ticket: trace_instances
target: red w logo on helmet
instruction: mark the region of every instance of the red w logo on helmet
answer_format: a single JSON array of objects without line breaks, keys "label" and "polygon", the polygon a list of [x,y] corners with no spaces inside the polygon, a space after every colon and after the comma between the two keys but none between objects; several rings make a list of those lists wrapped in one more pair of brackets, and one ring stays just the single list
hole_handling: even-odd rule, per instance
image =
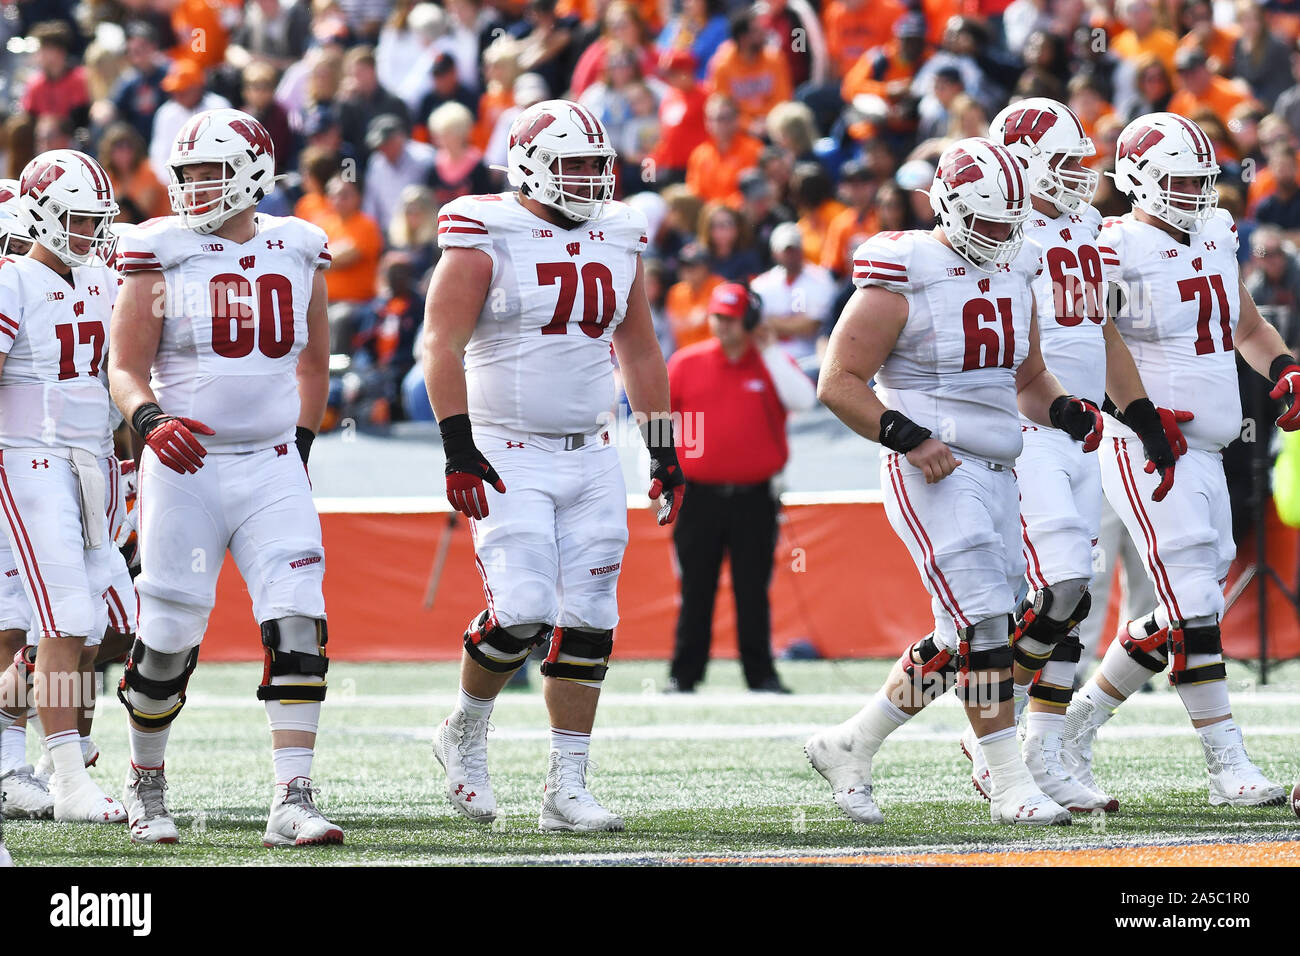
[{"label": "red w logo on helmet", "polygon": [[248,142],[256,155],[274,155],[274,148],[271,138],[263,125],[255,121],[249,120],[237,119],[229,122],[229,127]]},{"label": "red w logo on helmet", "polygon": [[510,138],[510,147],[530,144],[538,134],[554,122],[556,117],[549,113],[540,113],[525,127],[513,132]]},{"label": "red w logo on helmet", "polygon": [[15,194],[7,188],[0,188],[0,204],[7,202],[16,197]]},{"label": "red w logo on helmet", "polygon": [[37,165],[29,166],[24,172],[20,185],[20,190],[23,195],[39,197],[44,191],[49,186],[64,174],[65,170],[60,166],[53,163],[42,163]]},{"label": "red w logo on helmet", "polygon": [[941,180],[949,189],[953,189],[962,184],[977,182],[983,178],[983,173],[976,161],[963,149],[957,149],[948,156],[939,169],[939,176]]},{"label": "red w logo on helmet", "polygon": [[1164,134],[1159,130],[1149,126],[1143,126],[1121,141],[1118,145],[1118,158],[1122,159],[1130,157],[1139,158],[1152,146],[1164,139]]},{"label": "red w logo on helmet", "polygon": [[1035,143],[1056,123],[1057,117],[1051,112],[1034,109],[1022,109],[1011,113],[1007,118],[1004,125],[1004,138],[1007,145],[1024,141]]}]

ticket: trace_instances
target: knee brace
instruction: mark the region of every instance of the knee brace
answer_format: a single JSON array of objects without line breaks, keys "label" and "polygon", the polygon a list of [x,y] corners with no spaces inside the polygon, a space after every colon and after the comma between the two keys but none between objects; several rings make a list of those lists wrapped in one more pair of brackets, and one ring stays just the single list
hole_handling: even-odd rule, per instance
[{"label": "knee brace", "polygon": [[958,676],[958,665],[951,651],[938,645],[931,634],[907,648],[900,659],[901,668],[911,683],[911,689],[918,704],[925,704],[947,692],[956,684]]},{"label": "knee brace", "polygon": [[260,627],[265,654],[263,681],[257,690],[257,699],[264,701],[277,701],[286,704],[322,702],[326,697],[328,661],[325,651],[327,628],[324,619],[293,616],[264,622]]},{"label": "knee brace", "polygon": [[512,673],[524,664],[534,648],[543,645],[551,634],[552,626],[544,623],[501,627],[492,612],[485,610],[472,621],[463,636],[465,650],[475,662],[486,670],[503,674]]},{"label": "knee brace", "polygon": [[183,652],[167,653],[150,650],[136,637],[118,688],[118,696],[136,725],[147,728],[160,728],[169,725],[185,704],[185,691],[190,677],[196,667],[199,650],[197,646]]},{"label": "knee brace", "polygon": [[970,627],[958,629],[958,651],[957,656],[959,671],[957,682],[958,692],[968,705],[983,706],[993,703],[1011,700],[1013,696],[1013,681],[1010,675],[993,686],[993,678],[986,673],[1010,668],[1013,662],[1013,654],[1010,642],[1007,615],[999,615],[981,621]]},{"label": "knee brace", "polygon": [[[1073,686],[1067,687],[1045,683],[1042,679],[1042,670],[1035,677],[1028,692],[1030,697],[1059,708],[1066,708],[1070,704],[1073,693]],[[1071,629],[1070,633],[1054,647],[1049,660],[1053,662],[1067,663],[1077,666],[1082,656],[1082,648],[1077,629]]]},{"label": "knee brace", "polygon": [[612,652],[613,642],[613,630],[600,630],[572,627],[566,628],[556,627],[552,636],[550,650],[541,667],[542,676],[599,686],[608,672],[607,662]]},{"label": "knee brace", "polygon": [[1091,607],[1091,594],[1085,587],[1071,612],[1062,620],[1048,615],[1054,605],[1061,601],[1051,586],[1041,589],[1025,597],[1015,609],[1014,622],[1013,650],[1015,662],[1028,670],[1039,670],[1052,657],[1053,649],[1068,638],[1069,632],[1087,617]]},{"label": "knee brace", "polygon": [[1122,628],[1118,638],[1123,649],[1135,662],[1154,673],[1160,673],[1167,665],[1166,647],[1169,636],[1169,629],[1160,627],[1154,612],[1141,622],[1145,637],[1135,638],[1131,635],[1128,625]]},{"label": "knee brace", "polygon": [[1226,679],[1226,668],[1221,659],[1216,661],[1188,668],[1187,655],[1221,655],[1222,651],[1220,626],[1216,622],[1208,625],[1192,625],[1184,622],[1177,630],[1171,625],[1169,632],[1169,652],[1172,663],[1169,678],[1170,685],[1195,684]]}]

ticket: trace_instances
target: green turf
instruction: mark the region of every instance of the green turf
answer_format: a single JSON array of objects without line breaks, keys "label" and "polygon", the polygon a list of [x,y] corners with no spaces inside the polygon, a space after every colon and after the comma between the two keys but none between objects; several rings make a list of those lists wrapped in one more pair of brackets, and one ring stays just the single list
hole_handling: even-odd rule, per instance
[{"label": "green turf", "polygon": [[[849,717],[885,677],[888,662],[816,662],[782,664],[783,679],[799,693],[789,698],[742,693],[737,664],[717,661],[699,694],[659,695],[666,668],[659,662],[623,662],[612,668],[598,722],[591,787],[603,802],[626,816],[625,834],[547,835],[537,832],[537,817],[547,755],[546,718],[536,677],[531,691],[504,693],[494,712],[489,761],[502,817],[492,827],[476,826],[458,816],[443,798],[443,775],[429,752],[432,727],[450,710],[457,679],[453,665],[334,663],[314,773],[324,810],[346,830],[346,846],[271,851],[259,845],[272,788],[265,712],[252,694],[260,676],[258,665],[201,665],[190,686],[190,702],[174,727],[168,748],[169,800],[182,832],[179,846],[133,847],[124,828],[6,820],[5,839],[20,864],[122,865],[171,864],[411,864],[460,861],[533,862],[564,855],[593,860],[668,860],[688,855],[945,847],[1095,847],[1136,843],[1297,838],[1296,821],[1288,808],[1210,809],[1201,749],[1174,694],[1164,684],[1126,704],[1097,745],[1097,777],[1123,802],[1122,814],[1043,832],[995,826],[969,784],[969,765],[955,744],[965,718],[951,700],[933,706],[887,742],[876,762],[875,787],[887,820],[881,827],[859,827],[840,817],[825,784],[807,765],[800,746],[811,729]],[[1300,769],[1300,663],[1279,668],[1268,688],[1254,689],[1251,669],[1233,665],[1234,707],[1254,759],[1272,779],[1291,785]],[[93,736],[103,755],[92,773],[110,793],[119,794],[127,760],[124,715],[115,700],[103,700]]]}]

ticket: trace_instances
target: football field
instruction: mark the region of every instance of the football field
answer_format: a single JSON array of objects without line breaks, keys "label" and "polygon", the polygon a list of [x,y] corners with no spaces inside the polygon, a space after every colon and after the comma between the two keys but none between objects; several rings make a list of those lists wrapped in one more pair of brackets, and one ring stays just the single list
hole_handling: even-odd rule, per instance
[{"label": "football field", "polygon": [[[1101,731],[1096,748],[1098,780],[1122,802],[1118,816],[1075,816],[1074,826],[1031,830],[992,825],[956,742],[965,718],[952,697],[940,701],[888,739],[875,764],[875,791],[887,822],[866,828],[843,819],[800,747],[810,732],[854,713],[882,681],[890,664],[880,661],[782,663],[782,678],[798,693],[783,697],[743,692],[736,662],[716,661],[699,693],[675,696],[658,693],[667,671],[663,662],[615,662],[606,685],[593,744],[592,790],[605,805],[622,813],[628,828],[622,834],[550,835],[536,829],[548,748],[548,726],[534,664],[531,690],[504,692],[496,707],[489,742],[490,767],[501,814],[493,826],[473,825],[456,814],[443,797],[443,774],[429,751],[433,728],[454,706],[457,671],[452,664],[333,664],[314,772],[325,814],[345,828],[345,846],[290,850],[264,850],[260,841],[271,794],[267,724],[263,707],[254,697],[261,665],[201,664],[190,686],[189,703],[173,727],[168,750],[169,799],[182,839],[177,846],[132,846],[123,826],[70,825],[43,821],[5,821],[6,841],[18,865],[393,865],[443,863],[551,863],[686,864],[774,862],[1081,865],[1300,865],[1300,824],[1288,806],[1248,809],[1209,807],[1203,753],[1177,697],[1160,678],[1153,692],[1138,695]],[[1270,778],[1290,788],[1300,770],[1300,663],[1277,668],[1268,687],[1255,688],[1252,668],[1230,665],[1234,707],[1252,757]],[[103,697],[93,736],[103,755],[91,773],[108,792],[119,797],[128,756],[122,707],[113,696]],[[29,734],[29,760],[37,754]]]}]

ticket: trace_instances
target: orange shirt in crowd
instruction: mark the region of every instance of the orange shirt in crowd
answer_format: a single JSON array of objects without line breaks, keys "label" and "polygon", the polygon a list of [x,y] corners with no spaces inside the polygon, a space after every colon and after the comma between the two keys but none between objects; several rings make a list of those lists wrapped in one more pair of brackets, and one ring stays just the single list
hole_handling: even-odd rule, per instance
[{"label": "orange shirt in crowd", "polygon": [[792,99],[792,91],[789,65],[781,53],[770,47],[765,47],[755,62],[746,62],[740,55],[733,41],[727,40],[721,45],[709,64],[706,82],[709,92],[718,92],[728,95],[738,103],[742,127],[750,128],[754,120],[765,118],[768,112],[778,104]]},{"label": "orange shirt in crowd", "polygon": [[1222,118],[1226,118],[1237,105],[1252,99],[1249,89],[1241,81],[1231,80],[1211,74],[1209,86],[1201,96],[1196,96],[1186,89],[1181,89],[1171,98],[1166,111],[1186,116],[1190,116],[1201,108],[1207,108]]},{"label": "orange shirt in crowd", "polygon": [[805,260],[809,262],[820,263],[823,255],[822,251],[832,222],[848,208],[836,199],[827,199],[822,205],[812,212],[798,219],[797,223],[803,236]]},{"label": "orange shirt in crowd", "polygon": [[848,272],[849,257],[857,246],[879,231],[878,217],[873,207],[861,212],[851,207],[841,212],[830,221],[821,250],[820,265],[830,270],[838,276],[845,276]]},{"label": "orange shirt in crowd", "polygon": [[323,220],[332,215],[333,210],[324,194],[307,191],[303,193],[294,206],[294,216],[308,221],[323,227]]},{"label": "orange shirt in crowd", "polygon": [[1160,29],[1152,30],[1145,39],[1139,39],[1133,30],[1126,29],[1112,40],[1111,49],[1113,53],[1125,60],[1134,60],[1147,53],[1153,54],[1159,58],[1171,76],[1176,76],[1175,65],[1175,57],[1178,44],[1177,37],[1171,31]]},{"label": "orange shirt in crowd", "polygon": [[894,22],[906,11],[902,0],[863,0],[853,9],[841,0],[832,0],[824,9],[822,16],[823,26],[831,62],[831,72],[837,76],[844,76],[867,50],[891,41]]},{"label": "orange shirt in crowd", "polygon": [[481,95],[478,107],[476,123],[471,134],[471,143],[480,150],[485,150],[497,121],[502,113],[514,105],[514,98],[512,89],[504,89],[497,91],[488,90]]},{"label": "orange shirt in crowd", "polygon": [[1214,26],[1205,47],[1201,47],[1195,34],[1189,33],[1179,41],[1178,50],[1202,48],[1207,57],[1217,60],[1220,68],[1231,68],[1235,58],[1235,45],[1239,37],[1239,31],[1234,27],[1225,28]]},{"label": "orange shirt in crowd", "polygon": [[[1253,217],[1259,203],[1273,195],[1277,189],[1277,179],[1276,174],[1272,168],[1266,165],[1258,168],[1255,178],[1248,184],[1246,216]],[[1300,186],[1300,173],[1297,173],[1297,185]]]},{"label": "orange shirt in crowd", "polygon": [[[334,261],[325,274],[329,301],[368,302],[377,295],[379,260],[383,249],[384,237],[374,219],[359,211],[345,220],[336,214],[330,215],[318,224],[326,233],[335,257]],[[339,246],[350,242],[360,253],[360,259],[348,266],[338,266]]]},{"label": "orange shirt in crowd", "polygon": [[699,289],[693,289],[686,281],[679,281],[669,288],[665,302],[665,313],[678,350],[689,345],[709,339],[712,334],[708,324],[708,305],[713,289],[724,281],[720,276],[710,274]]},{"label": "orange shirt in crowd", "polygon": [[[555,11],[558,17],[576,16],[585,24],[592,25],[596,23],[602,14],[602,6],[594,0],[558,0]],[[647,23],[651,31],[657,34],[662,28],[663,24],[660,14],[660,6],[658,0],[628,0],[636,9],[643,22]]]},{"label": "orange shirt in crowd", "polygon": [[898,80],[911,80],[915,75],[922,61],[911,63],[904,62],[899,55],[897,41],[892,41],[884,46],[871,49],[859,59],[845,77],[841,89],[841,98],[847,103],[860,94],[868,94],[886,98],[889,84]]},{"label": "orange shirt in crowd", "polygon": [[109,172],[114,194],[120,198],[129,198],[138,208],[143,221],[151,218],[171,216],[173,214],[166,187],[160,182],[147,161],[141,161],[134,172],[125,179]]},{"label": "orange shirt in crowd", "polygon": [[739,176],[745,171],[756,166],[763,147],[761,141],[746,134],[736,133],[725,153],[720,151],[712,139],[703,142],[692,151],[687,166],[686,185],[699,197],[705,201],[722,201],[737,207],[742,199],[738,189]]},{"label": "orange shirt in crowd", "polygon": [[[190,59],[206,69],[218,66],[224,61],[228,38],[228,32],[223,20],[227,4],[221,0],[181,0],[171,11],[171,25],[178,41],[170,55],[175,59]],[[243,4],[228,4],[237,8]]]},{"label": "orange shirt in crowd", "polygon": [[[1109,102],[1105,102],[1094,119],[1090,121],[1082,115],[1079,116],[1080,122],[1084,129],[1085,135],[1097,143],[1096,128],[1101,120],[1115,114],[1114,108]],[[1081,158],[1080,163],[1089,168],[1095,168],[1108,158],[1099,151],[1093,156]]]}]

